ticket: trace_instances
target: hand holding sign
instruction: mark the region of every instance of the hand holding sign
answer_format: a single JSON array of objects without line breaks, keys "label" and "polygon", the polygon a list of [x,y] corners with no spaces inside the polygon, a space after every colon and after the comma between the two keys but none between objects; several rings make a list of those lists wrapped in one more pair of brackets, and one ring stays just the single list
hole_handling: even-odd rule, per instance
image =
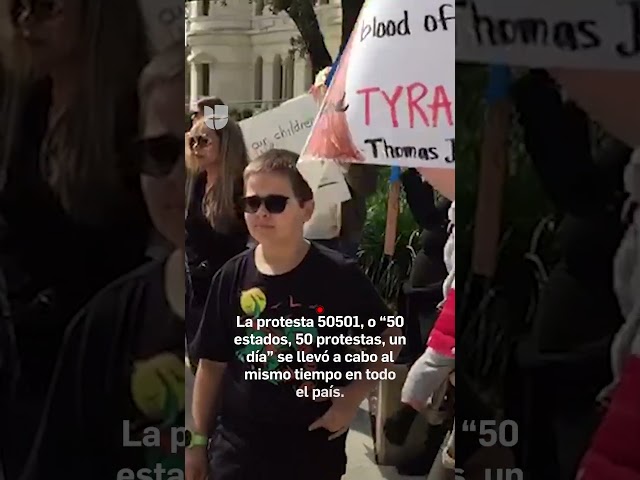
[{"label": "hand holding sign", "polygon": [[[365,5],[337,68],[301,158],[301,163],[328,160],[445,170],[440,176],[446,179],[440,187],[449,195],[454,191],[455,175],[455,104],[455,25],[454,4],[431,0],[405,0],[399,3],[393,0],[379,0]],[[414,61],[407,61],[407,53],[418,52]]]}]

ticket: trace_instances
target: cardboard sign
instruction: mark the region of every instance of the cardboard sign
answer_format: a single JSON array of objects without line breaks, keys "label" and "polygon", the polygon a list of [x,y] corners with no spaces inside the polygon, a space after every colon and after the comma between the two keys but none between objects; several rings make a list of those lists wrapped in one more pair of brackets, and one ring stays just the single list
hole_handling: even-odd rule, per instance
[{"label": "cardboard sign", "polygon": [[138,0],[146,27],[152,53],[161,51],[177,43],[185,41],[185,2],[181,0]]},{"label": "cardboard sign", "polygon": [[[379,0],[365,5],[338,65],[302,155],[302,162],[329,160],[398,166],[455,169],[454,143],[455,135],[455,10],[452,4],[431,0]],[[410,52],[417,52],[413,58]]]},{"label": "cardboard sign", "polygon": [[456,61],[492,64],[501,64],[548,68],[552,67],[618,70],[640,70],[640,0],[631,0],[587,2],[580,0],[564,0],[557,2],[543,2],[536,0],[457,0],[456,5],[457,28],[456,37]]},{"label": "cardboard sign", "polygon": [[309,93],[288,101],[278,107],[239,122],[244,136],[246,145],[251,159],[273,148],[286,149],[300,154],[304,146],[319,108],[317,103]]}]

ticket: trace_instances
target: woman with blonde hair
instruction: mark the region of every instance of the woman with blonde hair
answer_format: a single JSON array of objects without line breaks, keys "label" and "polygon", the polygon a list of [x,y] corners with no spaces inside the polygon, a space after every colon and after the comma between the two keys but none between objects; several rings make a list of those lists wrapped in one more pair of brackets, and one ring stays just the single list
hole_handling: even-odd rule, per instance
[{"label": "woman with blonde hair", "polygon": [[186,161],[188,175],[187,184],[187,207],[185,224],[187,265],[192,294],[189,305],[186,329],[189,343],[198,327],[213,276],[224,263],[247,248],[248,236],[242,209],[239,204],[243,194],[243,172],[248,162],[248,156],[242,132],[238,124],[231,117],[223,128],[216,130],[208,127],[209,119],[203,115],[195,119],[193,126],[187,136],[188,150]]},{"label": "woman with blonde hair", "polygon": [[108,480],[144,476],[145,469],[158,475],[153,478],[181,478],[184,464],[183,452],[164,442],[152,445],[141,440],[151,430],[167,439],[184,425],[184,318],[185,314],[184,225],[184,201],[185,165],[183,153],[184,105],[184,45],[180,43],[156,55],[143,71],[139,82],[141,135],[132,146],[135,168],[153,224],[171,246],[171,252],[149,262],[121,277],[99,292],[69,323],[43,409],[31,413],[40,422],[23,474],[8,479],[64,478],[68,480]]},{"label": "woman with blonde hair", "polygon": [[14,340],[10,346],[11,380],[0,401],[4,437],[0,444],[5,463],[5,476],[17,479],[31,450],[36,424],[35,412],[40,412],[66,326],[83,305],[105,285],[144,262],[151,227],[138,178],[127,150],[138,134],[137,82],[140,72],[148,60],[147,37],[141,9],[135,0],[0,0],[0,21],[3,25],[0,43],[1,96],[0,101],[0,216],[4,223],[0,238],[0,268],[6,279],[10,313],[6,320]]}]

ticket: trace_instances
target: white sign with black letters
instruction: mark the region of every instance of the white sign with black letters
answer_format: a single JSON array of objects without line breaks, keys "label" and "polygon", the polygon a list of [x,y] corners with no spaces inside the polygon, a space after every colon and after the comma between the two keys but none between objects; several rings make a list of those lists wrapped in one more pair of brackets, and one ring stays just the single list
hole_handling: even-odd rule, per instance
[{"label": "white sign with black letters", "polygon": [[516,65],[549,68],[578,68],[612,70],[640,70],[640,0],[605,0],[589,2],[582,0],[562,0],[553,2],[536,0],[456,0],[456,61],[461,62]]}]

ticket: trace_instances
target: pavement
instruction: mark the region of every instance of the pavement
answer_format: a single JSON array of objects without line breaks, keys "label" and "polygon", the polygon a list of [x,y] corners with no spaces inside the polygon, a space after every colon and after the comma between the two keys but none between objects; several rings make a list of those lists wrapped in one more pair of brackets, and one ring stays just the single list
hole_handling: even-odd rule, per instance
[{"label": "pavement", "polygon": [[[347,438],[347,455],[348,461],[346,473],[342,480],[409,480],[424,479],[424,476],[405,476],[399,475],[394,467],[378,466],[375,462],[373,442],[371,435],[368,408],[368,402],[363,402]],[[185,385],[187,411],[191,404],[193,380],[190,370],[186,368],[186,380]]]},{"label": "pavement", "polygon": [[398,474],[394,467],[384,466],[378,466],[375,462],[373,442],[370,430],[370,425],[368,409],[368,402],[364,402],[360,407],[358,414],[347,437],[347,455],[348,461],[346,474],[342,480],[409,480],[424,479],[424,476],[405,476]]}]

